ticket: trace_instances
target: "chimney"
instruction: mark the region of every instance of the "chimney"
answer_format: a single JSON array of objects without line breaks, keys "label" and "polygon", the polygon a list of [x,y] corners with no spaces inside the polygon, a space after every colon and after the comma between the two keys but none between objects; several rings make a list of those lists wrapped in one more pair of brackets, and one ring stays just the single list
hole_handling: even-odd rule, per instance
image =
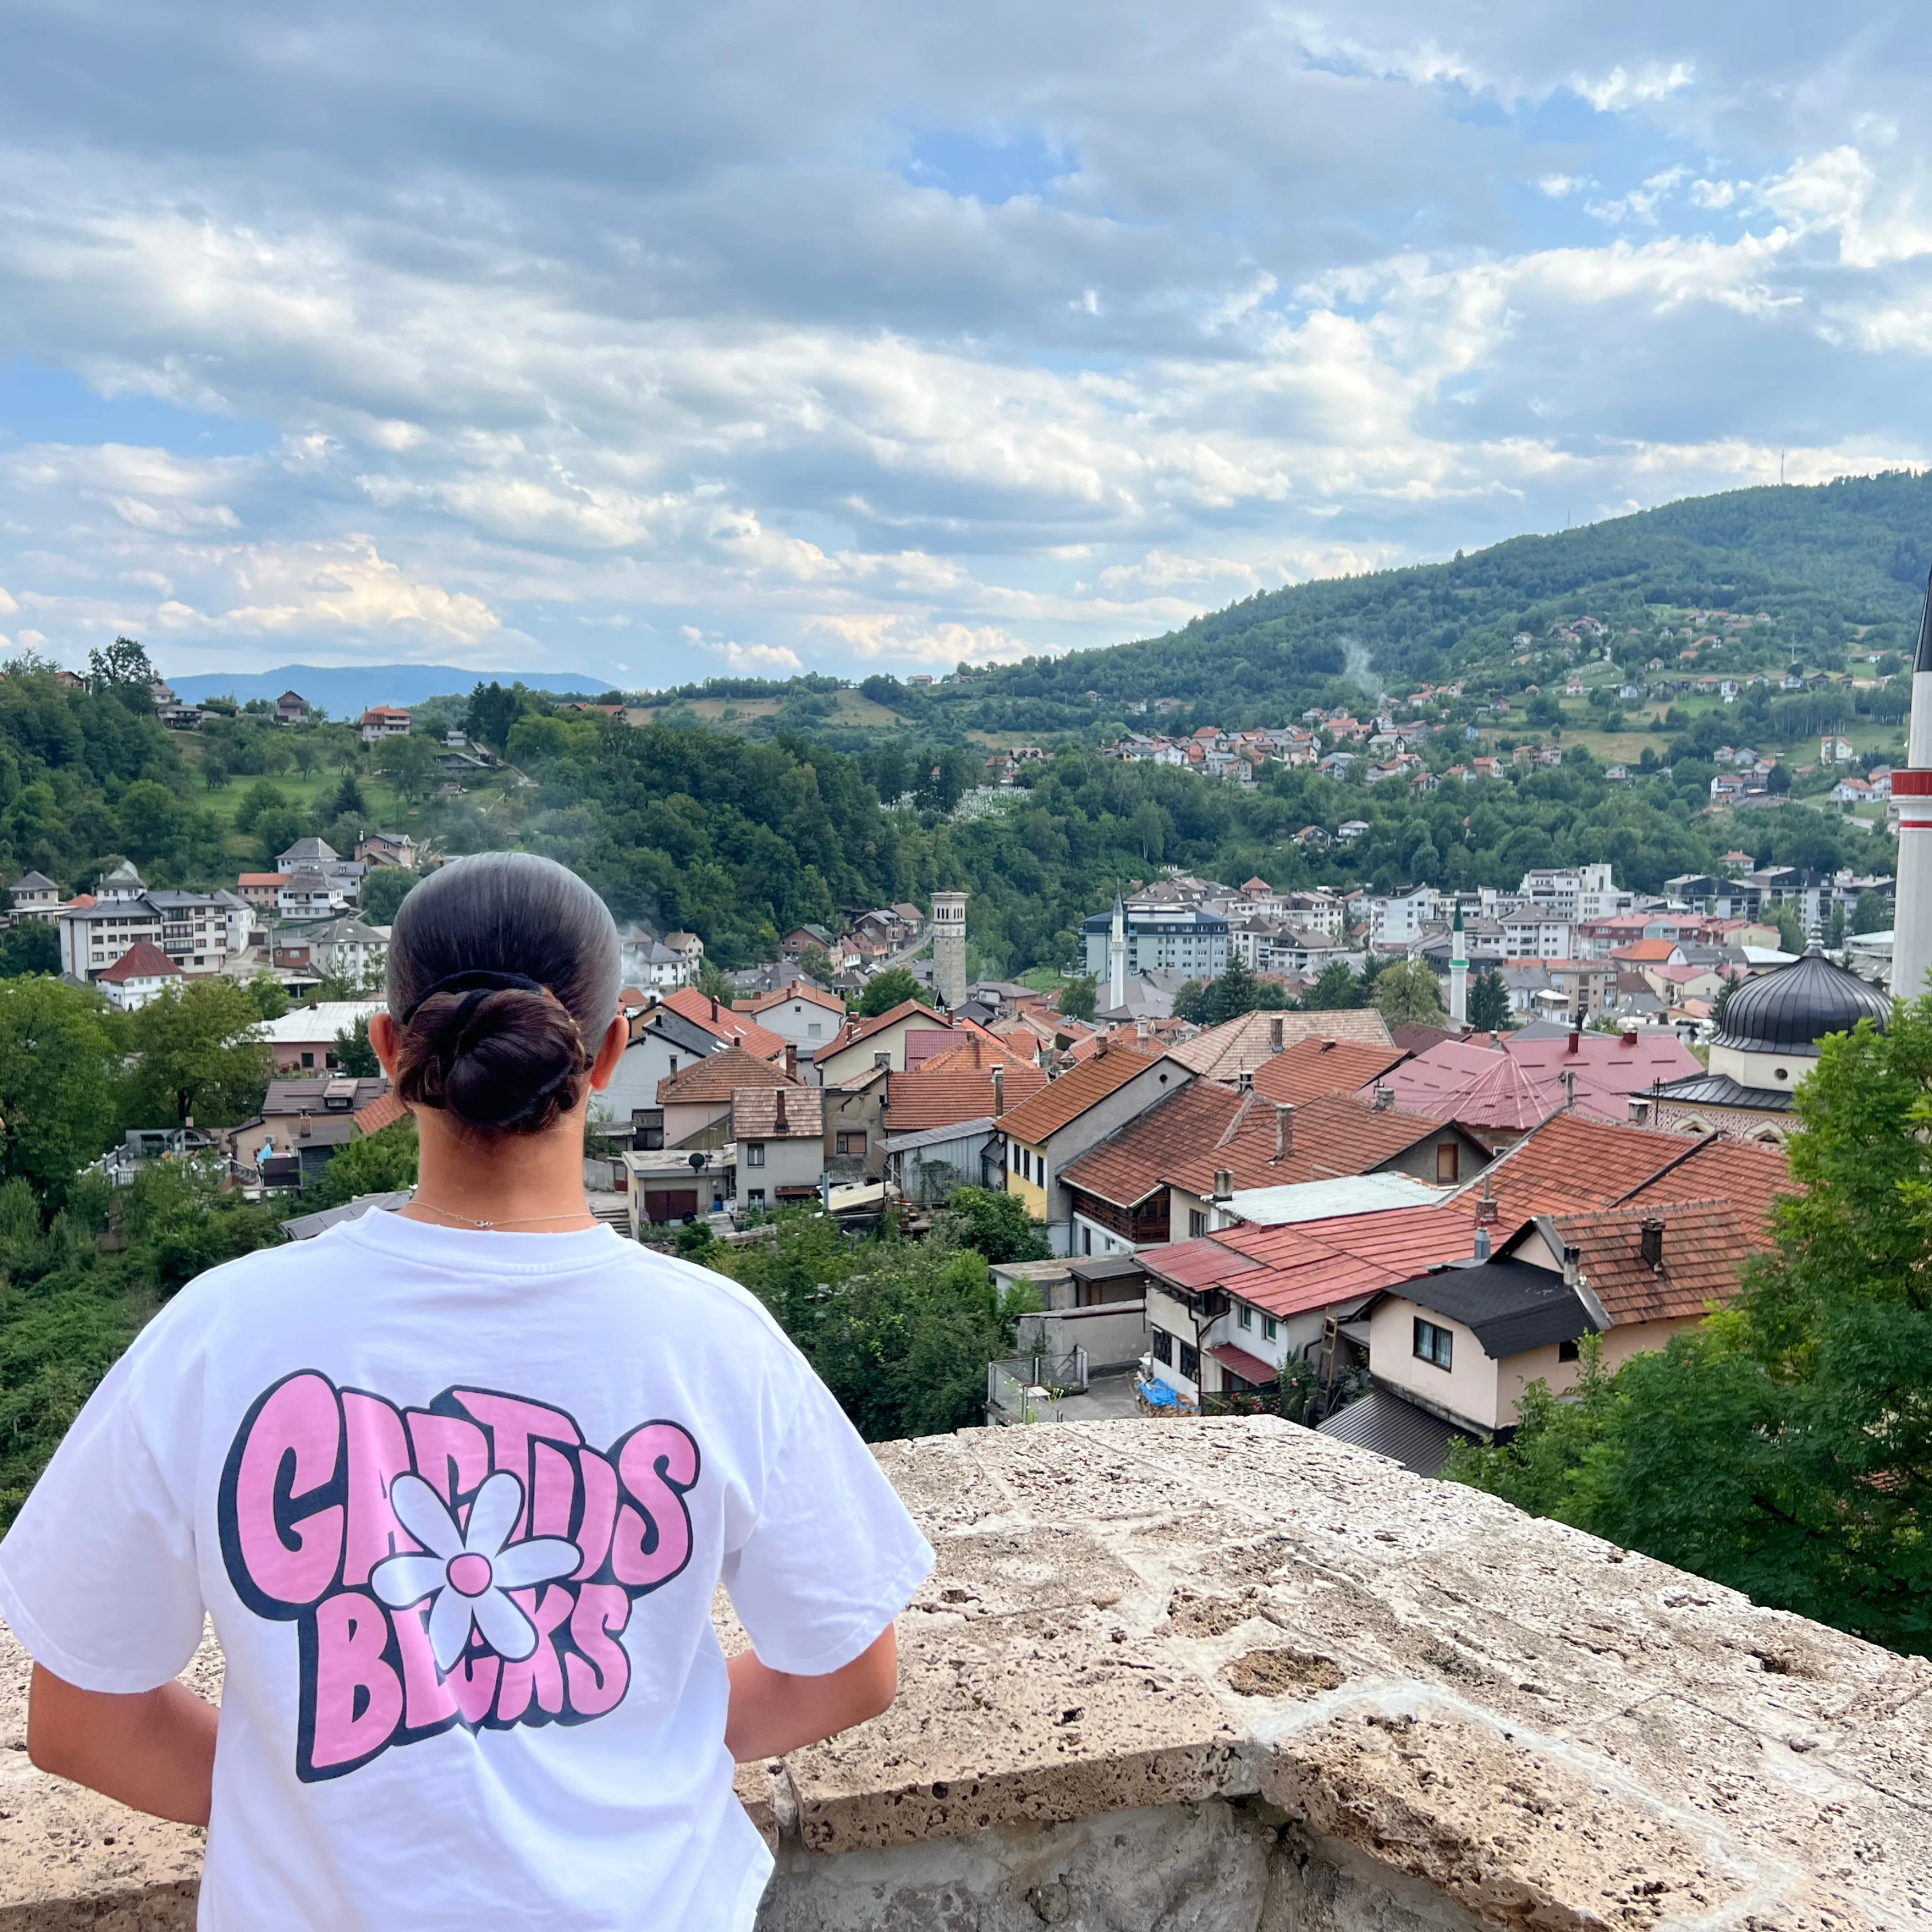
[{"label": "chimney", "polygon": [[1238,1076],[1238,1090],[1245,1094],[1253,1091],[1254,1076],[1252,1070],[1242,1070]]},{"label": "chimney", "polygon": [[1276,1149],[1274,1158],[1277,1162],[1290,1157],[1294,1151],[1293,1123],[1295,1110],[1292,1104],[1277,1103],[1276,1108]]},{"label": "chimney", "polygon": [[781,1088],[776,1090],[775,1131],[782,1134],[788,1131],[788,1124],[787,1117],[785,1089]]},{"label": "chimney", "polygon": [[719,1007],[718,1000],[715,996],[712,996],[710,1000],[710,1020],[715,1024],[719,1018]]},{"label": "chimney", "polygon": [[1642,1260],[1654,1270],[1660,1272],[1663,1269],[1664,1224],[1661,1220],[1648,1219],[1641,1223],[1640,1234],[1640,1252]]},{"label": "chimney", "polygon": [[1580,1051],[1580,1034],[1579,1030],[1573,1026],[1568,1036],[1566,1052],[1570,1055],[1577,1054]]},{"label": "chimney", "polygon": [[891,1062],[890,1052],[885,1050],[876,1050],[872,1056],[874,1070],[890,1068]]},{"label": "chimney", "polygon": [[1638,1037],[1636,1031],[1634,1027],[1625,1028],[1621,1036],[1621,1045],[1626,1048],[1632,1048],[1636,1046]]},{"label": "chimney", "polygon": [[1574,1110],[1575,1104],[1575,1091],[1576,1075],[1574,1070],[1565,1069],[1560,1076],[1565,1094],[1564,1111]]},{"label": "chimney", "polygon": [[1394,1088],[1385,1084],[1378,1084],[1376,1088],[1372,1103],[1373,1110],[1377,1112],[1390,1111],[1393,1107],[1395,1095]]},{"label": "chimney", "polygon": [[1269,1023],[1269,1046],[1270,1052],[1278,1053],[1284,1049],[1284,1022],[1279,1015],[1270,1017]]},{"label": "chimney", "polygon": [[1136,1019],[1135,1022],[1137,1043],[1144,1045],[1150,1037],[1152,1022],[1144,1016]]},{"label": "chimney", "polygon": [[795,1043],[788,1042],[784,1049],[784,1069],[788,1076],[796,1079],[797,1064],[797,1049]]},{"label": "chimney", "polygon": [[1214,1175],[1214,1199],[1217,1202],[1224,1202],[1230,1198],[1233,1192],[1232,1172],[1226,1169],[1216,1169]]},{"label": "chimney", "polygon": [[1565,1286],[1574,1292],[1580,1283],[1580,1249],[1573,1245],[1566,1245],[1562,1250],[1562,1276]]},{"label": "chimney", "polygon": [[1004,1113],[1004,1069],[997,1062],[992,1068],[991,1076],[994,1116],[998,1117]]}]

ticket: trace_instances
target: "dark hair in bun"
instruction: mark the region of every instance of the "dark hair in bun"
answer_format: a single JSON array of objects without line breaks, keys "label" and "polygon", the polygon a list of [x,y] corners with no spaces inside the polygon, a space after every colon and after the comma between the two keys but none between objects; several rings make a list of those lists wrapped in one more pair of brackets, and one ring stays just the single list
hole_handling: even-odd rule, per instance
[{"label": "dark hair in bun", "polygon": [[405,1102],[444,1109],[469,1126],[486,1132],[540,1133],[579,1104],[597,1047],[616,1012],[620,970],[618,936],[609,911],[589,886],[563,866],[532,854],[493,853],[462,858],[430,874],[405,896],[394,919],[387,965],[388,1001],[398,1034],[398,1093]]}]

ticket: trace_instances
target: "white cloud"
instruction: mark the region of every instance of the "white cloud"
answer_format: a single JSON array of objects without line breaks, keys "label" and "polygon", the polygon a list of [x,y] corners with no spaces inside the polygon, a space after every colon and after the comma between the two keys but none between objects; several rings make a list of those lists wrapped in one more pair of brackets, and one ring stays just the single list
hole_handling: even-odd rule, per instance
[{"label": "white cloud", "polygon": [[803,670],[803,661],[790,647],[760,645],[746,646],[727,642],[705,646],[722,658],[732,671],[748,675],[784,676]]},{"label": "white cloud", "polygon": [[1696,73],[1693,63],[1678,60],[1667,64],[1652,62],[1631,70],[1619,64],[1598,79],[1576,75],[1571,82],[1572,88],[1600,112],[1615,112],[1664,100],[1691,86]]},{"label": "white cloud", "polygon": [[1560,172],[1552,172],[1538,177],[1535,184],[1540,192],[1552,200],[1561,200],[1587,188],[1590,184],[1585,177]]}]

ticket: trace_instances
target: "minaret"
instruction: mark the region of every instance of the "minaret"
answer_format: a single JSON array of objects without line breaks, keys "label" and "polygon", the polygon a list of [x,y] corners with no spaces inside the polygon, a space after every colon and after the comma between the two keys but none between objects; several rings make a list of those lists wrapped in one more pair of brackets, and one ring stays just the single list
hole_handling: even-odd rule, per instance
[{"label": "minaret", "polygon": [[1467,1026],[1468,959],[1465,931],[1460,903],[1456,904],[1452,925],[1452,940],[1450,961],[1450,1018],[1453,1025],[1460,1029]]},{"label": "minaret", "polygon": [[1112,916],[1109,941],[1109,1010],[1124,1007],[1126,998],[1126,954],[1124,906],[1118,892]]},{"label": "minaret", "polygon": [[1926,993],[1928,970],[1932,970],[1932,578],[1928,578],[1928,596],[1914,664],[1906,769],[1894,772],[1892,795],[1898,805],[1898,866],[1895,890],[1892,991],[1894,998],[1916,998]]}]

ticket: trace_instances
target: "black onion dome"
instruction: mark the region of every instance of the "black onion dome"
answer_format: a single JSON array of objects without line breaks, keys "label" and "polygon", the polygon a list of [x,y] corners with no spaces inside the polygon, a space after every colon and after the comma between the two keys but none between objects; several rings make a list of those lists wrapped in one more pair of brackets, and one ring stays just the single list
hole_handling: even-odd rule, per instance
[{"label": "black onion dome", "polygon": [[1890,1018],[1892,1001],[1886,992],[1826,959],[1815,948],[1802,958],[1740,984],[1729,1000],[1721,1030],[1712,1044],[1744,1052],[1792,1054],[1813,1054],[1817,1042],[1827,1034],[1851,1030],[1861,1018],[1870,1018],[1882,1030]]}]

